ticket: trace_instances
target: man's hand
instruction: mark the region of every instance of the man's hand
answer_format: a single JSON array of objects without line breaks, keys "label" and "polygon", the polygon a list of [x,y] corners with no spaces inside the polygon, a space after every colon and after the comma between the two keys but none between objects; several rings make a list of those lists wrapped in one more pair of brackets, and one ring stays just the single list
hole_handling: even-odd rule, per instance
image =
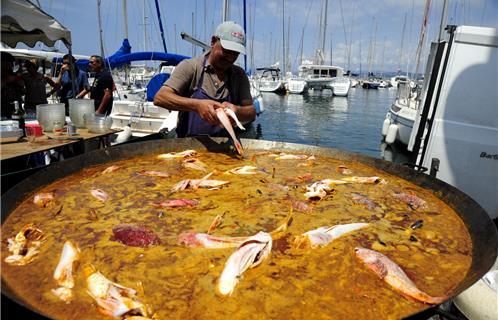
[{"label": "man's hand", "polygon": [[197,101],[197,105],[196,110],[199,115],[203,120],[212,125],[221,125],[221,124],[216,114],[216,109],[224,107],[219,103],[213,100],[202,99]]}]

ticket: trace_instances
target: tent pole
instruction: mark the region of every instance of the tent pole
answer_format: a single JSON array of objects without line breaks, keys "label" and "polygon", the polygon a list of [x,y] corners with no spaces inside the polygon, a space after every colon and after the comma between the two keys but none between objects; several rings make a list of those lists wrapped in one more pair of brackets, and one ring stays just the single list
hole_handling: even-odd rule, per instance
[{"label": "tent pole", "polygon": [[[71,79],[72,90],[75,98],[78,93],[76,90],[77,88],[76,80],[75,67],[75,61],[76,63],[75,59],[70,65]],[[70,57],[72,57],[73,57],[72,52],[72,45],[68,45],[69,53]],[[71,58],[69,59],[72,60]]]}]

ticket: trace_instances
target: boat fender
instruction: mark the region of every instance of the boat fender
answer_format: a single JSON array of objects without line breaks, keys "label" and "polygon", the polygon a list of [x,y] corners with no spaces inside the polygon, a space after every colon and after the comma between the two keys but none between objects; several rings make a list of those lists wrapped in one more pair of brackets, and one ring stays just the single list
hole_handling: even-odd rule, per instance
[{"label": "boat fender", "polygon": [[395,124],[391,124],[388,128],[387,133],[385,140],[387,144],[391,144],[394,143],[397,134],[398,128],[399,127]]},{"label": "boat fender", "polygon": [[253,100],[253,104],[255,108],[256,113],[258,116],[261,112],[261,108],[260,103],[258,98],[257,98]]},{"label": "boat fender", "polygon": [[385,137],[386,137],[387,133],[388,133],[388,129],[391,123],[391,120],[390,122],[389,116],[386,116],[385,120],[383,121],[382,130],[382,136]]},{"label": "boat fender", "polygon": [[116,144],[122,143],[127,141],[131,138],[132,134],[132,132],[131,127],[127,125],[123,129],[123,131],[119,132],[115,141]]}]

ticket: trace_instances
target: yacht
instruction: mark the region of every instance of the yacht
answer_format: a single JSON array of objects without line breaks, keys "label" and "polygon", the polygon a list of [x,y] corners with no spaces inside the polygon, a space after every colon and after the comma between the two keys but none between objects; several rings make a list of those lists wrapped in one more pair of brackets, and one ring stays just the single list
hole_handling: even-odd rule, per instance
[{"label": "yacht", "polygon": [[332,89],[332,91],[334,96],[340,96],[345,97],[348,95],[350,87],[351,87],[351,82],[349,78],[345,77],[334,77],[331,83]]},{"label": "yacht", "polygon": [[261,92],[270,92],[279,93],[285,91],[285,82],[282,78],[280,74],[280,68],[257,68],[257,75],[255,81],[259,82],[258,83],[258,87]]},{"label": "yacht", "polygon": [[378,89],[380,85],[380,82],[373,78],[369,78],[371,79],[364,80],[362,83],[362,88],[365,89]]},{"label": "yacht", "polygon": [[345,74],[343,68],[335,66],[329,65],[303,64],[299,68],[299,76],[305,79],[307,84],[310,89],[314,89],[319,90],[328,89],[332,90],[331,84],[334,77],[341,77]]},{"label": "yacht", "polygon": [[408,76],[398,75],[396,76],[391,77],[389,81],[392,86],[392,87],[397,88],[399,80],[400,81],[405,81],[405,83],[408,79]]}]

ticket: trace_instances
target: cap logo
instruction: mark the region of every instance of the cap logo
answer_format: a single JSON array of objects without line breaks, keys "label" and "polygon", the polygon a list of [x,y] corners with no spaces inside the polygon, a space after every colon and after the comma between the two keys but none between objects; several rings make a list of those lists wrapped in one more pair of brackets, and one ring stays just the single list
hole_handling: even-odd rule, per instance
[{"label": "cap logo", "polygon": [[233,37],[237,37],[238,38],[243,39],[243,34],[241,32],[237,32],[233,31],[235,32],[231,32],[231,34]]}]

